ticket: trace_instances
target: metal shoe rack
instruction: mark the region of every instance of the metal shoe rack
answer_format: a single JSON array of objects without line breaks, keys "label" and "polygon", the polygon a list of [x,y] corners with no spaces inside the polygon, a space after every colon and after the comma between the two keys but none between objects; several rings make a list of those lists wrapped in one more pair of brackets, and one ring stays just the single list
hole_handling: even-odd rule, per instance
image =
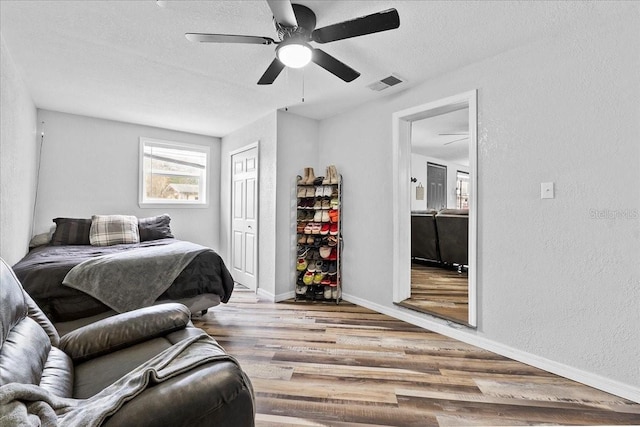
[{"label": "metal shoe rack", "polygon": [[342,239],[341,219],[342,209],[342,177],[332,165],[334,174],[330,174],[327,167],[327,172],[333,179],[322,177],[308,179],[307,175],[297,177],[297,198],[296,215],[297,249],[296,268],[295,301],[303,301],[340,302],[342,294],[341,265]]}]

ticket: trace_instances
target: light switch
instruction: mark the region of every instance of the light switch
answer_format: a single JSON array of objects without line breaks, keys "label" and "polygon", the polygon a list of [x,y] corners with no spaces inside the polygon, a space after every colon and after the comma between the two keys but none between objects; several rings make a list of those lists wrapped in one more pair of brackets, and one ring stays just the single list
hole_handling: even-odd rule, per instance
[{"label": "light switch", "polygon": [[541,183],[541,199],[553,199],[554,197],[554,183],[552,182],[543,182],[545,183]]}]

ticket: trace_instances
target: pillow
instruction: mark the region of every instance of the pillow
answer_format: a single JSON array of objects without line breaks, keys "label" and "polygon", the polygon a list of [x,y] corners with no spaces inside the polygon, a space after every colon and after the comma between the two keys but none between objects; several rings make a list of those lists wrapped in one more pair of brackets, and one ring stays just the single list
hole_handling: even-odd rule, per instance
[{"label": "pillow", "polygon": [[35,248],[41,246],[49,244],[51,241],[52,234],[51,232],[48,232],[39,234],[33,236],[29,243],[29,249]]},{"label": "pillow", "polygon": [[171,217],[167,214],[163,214],[157,216],[145,218],[138,218],[138,224],[139,234],[141,242],[166,238],[171,238],[175,237],[171,233],[170,225]]},{"label": "pillow", "polygon": [[89,234],[92,223],[92,219],[60,218],[56,218],[52,221],[57,225],[51,240],[51,245],[89,245],[90,243]]},{"label": "pillow", "polygon": [[93,215],[89,235],[90,244],[96,246],[108,246],[118,244],[124,244],[139,243],[138,221],[135,216],[119,215]]}]

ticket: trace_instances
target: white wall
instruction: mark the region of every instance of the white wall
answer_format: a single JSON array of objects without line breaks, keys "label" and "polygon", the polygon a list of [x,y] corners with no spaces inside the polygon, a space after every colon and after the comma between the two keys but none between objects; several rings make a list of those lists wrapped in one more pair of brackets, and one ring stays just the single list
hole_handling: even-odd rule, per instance
[{"label": "white wall", "polygon": [[31,234],[33,207],[35,197],[38,149],[36,108],[3,40],[0,34],[0,196],[0,256],[11,266],[26,254]]},{"label": "white wall", "polygon": [[[391,312],[402,310],[392,305],[392,226],[394,206],[384,202],[392,192],[391,114],[395,112],[477,88],[479,92],[478,267],[479,314],[477,331],[461,331],[462,336],[476,336],[610,382],[637,390],[640,385],[640,268],[637,257],[640,252],[640,143],[640,87],[638,77],[640,66],[640,21],[637,6],[629,3],[607,22],[596,16],[581,26],[549,40],[523,47],[449,73],[403,93],[375,101],[348,113],[320,122],[320,163],[333,159],[345,178],[343,205],[344,241],[344,293]],[[540,182],[555,181],[556,199],[540,200]]]},{"label": "white wall", "polygon": [[295,193],[296,175],[301,174],[306,166],[316,167],[318,125],[317,121],[278,110],[222,138],[221,162],[221,187],[220,191],[222,203],[220,230],[221,240],[221,249],[227,255],[230,251],[230,209],[223,208],[231,205],[230,152],[259,140],[259,204],[259,219],[258,288],[260,293],[274,300],[281,300],[293,296],[293,281],[295,277]]},{"label": "white wall", "polygon": [[258,290],[273,298],[275,293],[276,247],[276,202],[277,172],[277,113],[274,112],[222,138],[221,153],[221,169],[220,192],[222,209],[220,213],[220,249],[224,259],[230,259],[231,194],[230,163],[230,153],[238,149],[258,141],[259,145],[259,220],[258,243]]},{"label": "white wall", "polygon": [[[411,184],[411,210],[427,210],[427,163],[434,163],[447,167],[446,177],[447,185],[447,208],[457,208],[457,196],[456,192],[457,184],[457,171],[469,172],[469,167],[467,166],[419,154],[411,153],[411,176],[416,178],[417,182]],[[423,200],[416,200],[416,188],[420,182],[425,189]]]},{"label": "white wall", "polygon": [[318,121],[278,110],[277,119],[277,139],[278,143],[277,168],[278,183],[277,198],[276,234],[277,238],[277,253],[283,255],[277,257],[275,288],[275,300],[282,300],[294,296],[294,285],[296,277],[295,263],[296,259],[296,231],[297,175],[303,175],[305,167],[313,167],[316,176],[324,176],[326,164],[322,169],[318,163]]},{"label": "white wall", "polygon": [[[220,142],[218,138],[120,122],[44,110],[38,110],[38,122],[44,121],[46,130],[42,152],[42,163],[40,175],[40,187],[36,210],[36,232],[45,232],[53,225],[52,219],[58,217],[72,217],[89,218],[94,214],[126,214],[144,217],[167,213],[172,217],[171,226],[175,238],[192,241],[219,250],[219,224],[220,200],[218,190],[219,184]],[[141,136],[159,139],[211,146],[210,204],[205,208],[168,207],[164,208],[139,208],[138,199],[139,140]]]}]

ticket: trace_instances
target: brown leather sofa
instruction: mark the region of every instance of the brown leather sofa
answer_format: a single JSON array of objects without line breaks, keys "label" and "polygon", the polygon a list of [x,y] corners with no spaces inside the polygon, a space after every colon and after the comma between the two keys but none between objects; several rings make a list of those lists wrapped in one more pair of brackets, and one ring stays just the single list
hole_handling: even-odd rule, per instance
[{"label": "brown leather sofa", "polygon": [[[251,383],[235,360],[200,329],[192,326],[188,309],[177,303],[159,305],[113,316],[79,328],[60,337],[56,329],[22,287],[9,266],[0,258],[0,425],[19,425],[20,416],[53,417],[52,425],[154,426],[253,426],[255,417],[254,395]],[[87,417],[102,404],[132,384],[130,378],[147,380],[139,385],[134,393],[120,398],[108,415],[101,414],[99,423],[81,421],[69,422],[72,416]],[[174,353],[179,355],[163,368],[158,361]],[[162,371],[168,366],[172,367],[170,371]],[[60,409],[61,403],[70,406]]]}]

